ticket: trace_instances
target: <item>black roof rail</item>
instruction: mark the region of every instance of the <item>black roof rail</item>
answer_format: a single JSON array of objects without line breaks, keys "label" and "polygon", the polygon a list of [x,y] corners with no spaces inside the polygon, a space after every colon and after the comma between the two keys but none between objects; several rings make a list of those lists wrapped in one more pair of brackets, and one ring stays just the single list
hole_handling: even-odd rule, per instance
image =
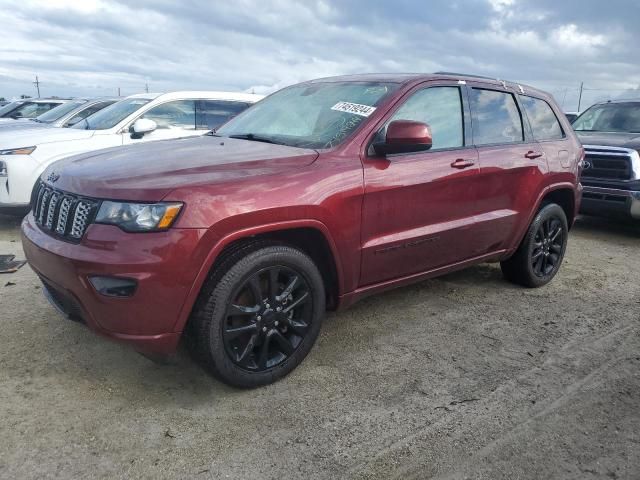
[{"label": "black roof rail", "polygon": [[[434,74],[440,75],[457,76],[461,77],[478,78],[492,80],[496,81],[500,81],[502,80],[494,77],[491,77],[471,74],[452,72],[441,71],[434,72]],[[515,82],[511,82],[509,83],[513,83]]]}]

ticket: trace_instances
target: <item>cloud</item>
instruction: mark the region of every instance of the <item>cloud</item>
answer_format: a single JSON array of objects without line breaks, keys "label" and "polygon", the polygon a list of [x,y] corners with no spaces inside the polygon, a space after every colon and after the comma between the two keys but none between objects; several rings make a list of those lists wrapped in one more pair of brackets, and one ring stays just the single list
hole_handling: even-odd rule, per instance
[{"label": "cloud", "polygon": [[640,65],[636,62],[640,5],[620,0],[599,1],[505,0],[434,0],[427,3],[419,0],[323,0],[299,2],[292,0],[238,0],[234,2],[178,2],[166,0],[82,0],[5,0],[0,15],[4,41],[0,44],[0,97],[35,93],[31,83],[38,74],[44,95],[114,95],[119,87],[124,95],[143,91],[147,83],[152,91],[186,89],[239,90],[266,93],[295,82],[317,77],[361,72],[418,71],[462,71],[510,79],[548,89],[569,106],[576,101],[580,80],[590,88],[605,89],[585,91],[585,102],[603,95],[615,96],[640,85]]}]

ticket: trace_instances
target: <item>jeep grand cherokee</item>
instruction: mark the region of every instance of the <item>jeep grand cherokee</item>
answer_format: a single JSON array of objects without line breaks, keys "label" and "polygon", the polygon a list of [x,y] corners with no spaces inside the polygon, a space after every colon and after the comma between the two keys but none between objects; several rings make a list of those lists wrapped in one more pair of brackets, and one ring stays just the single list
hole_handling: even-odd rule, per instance
[{"label": "jeep grand cherokee", "polygon": [[506,279],[532,288],[549,283],[560,267],[580,197],[578,177],[583,150],[565,117],[549,95],[529,87],[461,75],[362,75],[315,80],[285,88],[237,116],[212,135],[82,154],[47,168],[33,192],[33,210],[22,223],[23,245],[29,262],[44,283],[44,292],[61,311],[105,336],[132,344],[139,351],[158,354],[173,353],[184,332],[211,372],[224,381],[243,388],[267,384],[287,374],[303,360],[316,340],[326,308],[346,307],[364,296],[487,261],[500,261]]}]

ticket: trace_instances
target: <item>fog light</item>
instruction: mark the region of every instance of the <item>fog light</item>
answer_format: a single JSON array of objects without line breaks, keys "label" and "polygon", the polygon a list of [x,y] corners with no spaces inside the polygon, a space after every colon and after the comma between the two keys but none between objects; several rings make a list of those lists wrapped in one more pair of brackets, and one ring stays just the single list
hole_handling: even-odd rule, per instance
[{"label": "fog light", "polygon": [[88,279],[99,294],[110,297],[131,297],[135,293],[137,286],[137,280],[126,278],[93,276]]},{"label": "fog light", "polygon": [[0,177],[6,177],[8,176],[8,172],[7,167],[5,162],[0,161]]}]

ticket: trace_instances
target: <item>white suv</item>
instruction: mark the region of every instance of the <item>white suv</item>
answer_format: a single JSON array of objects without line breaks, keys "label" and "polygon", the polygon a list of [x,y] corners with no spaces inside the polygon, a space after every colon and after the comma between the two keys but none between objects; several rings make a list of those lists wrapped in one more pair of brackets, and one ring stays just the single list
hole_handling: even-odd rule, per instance
[{"label": "white suv", "polygon": [[0,131],[0,211],[11,213],[14,209],[23,210],[29,206],[32,188],[44,169],[54,162],[74,154],[141,142],[201,135],[217,127],[262,98],[260,95],[222,92],[173,92],[164,94],[143,94],[130,96],[99,111],[81,121],[71,128],[58,128]]}]

